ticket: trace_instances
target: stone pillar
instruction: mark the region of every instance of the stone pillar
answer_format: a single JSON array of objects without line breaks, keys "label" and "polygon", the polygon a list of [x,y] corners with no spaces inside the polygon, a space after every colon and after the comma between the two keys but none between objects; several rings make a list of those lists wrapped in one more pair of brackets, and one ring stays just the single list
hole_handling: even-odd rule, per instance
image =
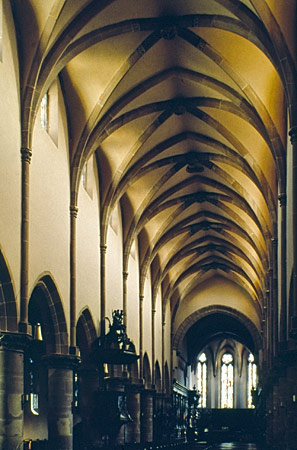
[{"label": "stone pillar", "polygon": [[[115,377],[108,380],[106,380],[106,390],[107,400],[109,403],[110,412],[109,413],[109,419],[110,423],[108,427],[109,441],[109,446],[119,446],[125,444],[126,426],[126,419],[128,419],[128,414],[130,412],[127,407],[125,388],[127,379],[123,378],[119,378]],[[105,413],[105,419],[106,417],[106,411]]]},{"label": "stone pillar", "polygon": [[100,255],[101,259],[100,272],[101,270],[100,277],[101,281],[100,286],[100,296],[101,298],[100,303],[101,313],[100,311],[101,329],[101,336],[105,336],[105,329],[106,307],[106,285],[105,287],[106,281],[106,255],[107,247],[104,243],[100,247]]},{"label": "stone pillar", "polygon": [[155,324],[156,310],[154,306],[152,309],[151,323],[152,341],[152,382],[155,386],[156,379],[155,381],[155,345],[156,347],[155,338]]},{"label": "stone pillar", "polygon": [[125,326],[127,326],[127,294],[128,288],[127,284],[128,280],[128,271],[123,271],[123,304],[124,322]]},{"label": "stone pillar", "polygon": [[280,254],[281,268],[280,266],[281,274],[280,299],[280,341],[284,343],[287,339],[288,334],[287,325],[287,314],[288,310],[287,305],[287,267],[287,233],[286,231],[287,223],[286,219],[287,215],[286,194],[284,193],[279,196],[279,200],[281,217],[281,241]]},{"label": "stone pillar", "polygon": [[22,189],[21,212],[21,269],[20,292],[20,312],[19,331],[23,333],[27,333],[28,325],[28,310],[29,288],[29,281],[28,277],[29,271],[29,184],[30,164],[32,156],[32,150],[28,148],[21,148],[22,168]]},{"label": "stone pillar", "polygon": [[153,430],[153,441],[160,441],[161,439],[162,433],[161,431],[162,419],[164,408],[164,395],[161,393],[157,393],[157,391],[154,397],[154,401]]},{"label": "stone pillar", "polygon": [[73,370],[77,367],[79,360],[77,357],[68,355],[48,355],[43,358],[43,362],[47,364],[48,370],[48,432],[49,448],[63,450],[72,450],[73,444]]},{"label": "stone pillar", "polygon": [[126,443],[140,443],[140,389],[136,386],[130,386],[127,392],[127,408],[132,418],[133,422],[128,423],[126,427]]},{"label": "stone pillar", "polygon": [[267,342],[268,360],[268,364],[270,368],[272,367],[273,355],[274,330],[273,327],[274,308],[273,297],[273,272],[271,267],[268,271],[268,275],[269,291],[268,305],[267,303],[268,308],[267,323]]},{"label": "stone pillar", "polygon": [[162,348],[161,352],[162,368],[162,375],[161,373],[162,379],[162,392],[164,395],[165,391],[165,324],[166,326],[165,319],[165,311],[163,311],[162,314],[162,343],[161,341]]},{"label": "stone pillar", "polygon": [[14,333],[0,333],[0,448],[8,450],[22,449],[23,433],[23,415],[24,393],[24,353],[27,336],[22,334]]},{"label": "stone pillar", "polygon": [[90,442],[91,443],[98,432],[98,430],[93,430],[92,423],[92,415],[95,408],[95,404],[97,397],[97,393],[99,389],[100,379],[100,374],[99,369],[95,366],[82,364],[79,368],[78,373],[79,390],[77,419],[81,418],[81,423],[77,425],[74,429],[74,439],[77,443],[82,441],[86,444]]},{"label": "stone pillar", "polygon": [[143,311],[144,297],[145,296],[141,295],[139,297],[139,357],[140,355],[139,364],[139,371],[140,377],[143,377]]},{"label": "stone pillar", "polygon": [[273,308],[272,313],[272,352],[273,356],[277,356],[278,342],[279,327],[278,320],[278,292],[277,269],[278,247],[278,242],[277,238],[272,238],[272,250],[273,254],[272,259],[272,299]]},{"label": "stone pillar", "polygon": [[78,208],[73,205],[70,208],[70,353],[76,354],[76,231]]},{"label": "stone pillar", "polygon": [[141,442],[145,443],[146,442],[153,442],[153,390],[143,390],[141,397]]},{"label": "stone pillar", "polygon": [[293,316],[296,317],[297,315],[297,205],[297,145],[297,126],[293,126],[290,130],[289,133],[291,140],[292,147],[293,165],[292,171],[293,183],[293,193],[292,191],[293,199],[293,213],[292,211],[293,217],[293,287],[294,291],[293,298]]},{"label": "stone pillar", "polygon": [[[286,424],[286,428],[287,440],[286,438],[287,449],[297,449],[297,381],[297,369],[296,365],[293,367],[289,367],[287,373],[287,384],[288,394],[287,409]],[[296,362],[297,356],[296,351],[292,354],[292,360],[294,356]]]}]

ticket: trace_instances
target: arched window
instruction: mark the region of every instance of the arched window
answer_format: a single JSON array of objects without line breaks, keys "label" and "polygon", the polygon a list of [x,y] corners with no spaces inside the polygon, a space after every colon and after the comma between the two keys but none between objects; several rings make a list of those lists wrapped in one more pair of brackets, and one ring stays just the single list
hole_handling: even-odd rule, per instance
[{"label": "arched window", "polygon": [[222,355],[221,366],[221,408],[233,408],[233,392],[234,388],[233,383],[233,357],[230,353],[226,353]]},{"label": "arched window", "polygon": [[257,383],[257,367],[255,362],[254,361],[254,357],[252,353],[250,353],[248,357],[248,404],[248,408],[254,408],[252,395],[252,391],[256,389]]},{"label": "arched window", "polygon": [[48,92],[46,92],[41,101],[40,108],[40,118],[41,126],[48,132],[49,125],[48,122]]},{"label": "arched window", "polygon": [[59,84],[57,80],[55,80],[50,87],[41,100],[40,107],[40,123],[42,127],[48,134],[52,140],[56,147],[58,147],[59,121]]},{"label": "arched window", "polygon": [[198,390],[200,393],[200,397],[198,405],[198,407],[202,408],[206,408],[207,390],[207,358],[205,353],[202,353],[199,358],[197,369],[197,380]]}]

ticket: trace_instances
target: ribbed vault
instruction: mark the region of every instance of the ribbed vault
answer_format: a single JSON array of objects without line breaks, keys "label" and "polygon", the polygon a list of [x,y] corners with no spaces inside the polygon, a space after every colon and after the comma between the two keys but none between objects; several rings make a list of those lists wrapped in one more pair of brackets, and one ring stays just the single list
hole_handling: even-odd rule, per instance
[{"label": "ribbed vault", "polygon": [[[296,74],[292,55],[294,44],[290,30],[294,24],[287,24],[287,29],[282,31],[283,17],[274,17],[271,2],[248,0],[140,0],[115,0],[49,1],[31,0],[27,2],[12,1],[24,59],[22,78],[22,146],[30,148],[35,118],[43,95],[57,76],[61,84],[68,119],[71,192],[70,206],[77,206],[78,189],[84,164],[93,153],[96,157],[100,184],[101,244],[106,245],[108,225],[113,210],[120,201],[123,220],[124,255],[123,269],[129,271],[129,254],[134,241],[138,241],[140,264],[140,295],[143,295],[146,274],[151,273],[153,304],[161,291],[164,308],[170,302],[173,317],[189,293],[199,289],[201,283],[206,279],[219,276],[240,286],[250,298],[261,322],[273,261],[273,243],[277,235],[277,200],[284,190],[287,131],[284,111],[294,95],[287,82]],[[40,33],[28,39],[30,19],[37,23]],[[294,2],[288,2],[292,19],[295,15]],[[282,40],[282,32],[286,33],[286,46]]]}]

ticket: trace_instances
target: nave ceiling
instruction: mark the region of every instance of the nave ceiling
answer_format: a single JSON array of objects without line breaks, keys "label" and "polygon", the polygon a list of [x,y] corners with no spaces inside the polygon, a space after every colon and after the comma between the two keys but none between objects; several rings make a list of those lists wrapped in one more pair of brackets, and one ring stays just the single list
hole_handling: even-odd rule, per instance
[{"label": "nave ceiling", "polygon": [[57,75],[61,84],[68,119],[71,190],[71,205],[77,204],[78,188],[84,164],[93,153],[96,158],[100,186],[101,230],[102,245],[106,243],[107,227],[113,210],[120,201],[123,222],[124,244],[124,271],[128,269],[128,256],[134,240],[138,240],[142,280],[151,272],[154,296],[161,287],[164,303],[170,301],[172,314],[182,307],[184,299],[214,278],[220,278],[239,286],[249,299],[261,323],[277,230],[278,197],[283,194],[286,178],[285,160],[287,139],[285,74],[278,54],[282,52],[291,64],[295,53],[293,29],[296,6],[293,0],[286,0],[287,8],[279,8],[278,1],[240,0],[95,0],[31,1],[13,0],[12,5],[17,28],[19,47],[23,54],[21,76],[23,118],[23,146],[29,145],[36,115],[42,97]]}]

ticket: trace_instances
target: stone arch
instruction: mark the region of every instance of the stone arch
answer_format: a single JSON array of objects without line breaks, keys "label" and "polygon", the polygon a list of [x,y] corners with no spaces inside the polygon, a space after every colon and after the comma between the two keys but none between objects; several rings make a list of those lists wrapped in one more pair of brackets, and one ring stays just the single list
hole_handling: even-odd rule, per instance
[{"label": "stone arch", "polygon": [[149,359],[147,353],[145,353],[143,359],[143,376],[146,389],[151,387],[152,380],[151,375],[151,369]]},{"label": "stone arch", "polygon": [[164,367],[164,393],[167,395],[171,394],[170,393],[170,378],[168,365],[167,360]]},{"label": "stone arch", "polygon": [[155,366],[155,383],[156,391],[157,393],[161,393],[162,389],[162,380],[161,375],[160,366],[158,361],[156,361]]},{"label": "stone arch", "polygon": [[0,248],[0,329],[3,331],[17,331],[17,314],[15,296],[11,278],[9,270],[3,254]]},{"label": "stone arch", "polygon": [[43,339],[45,343],[45,349],[47,354],[53,353],[58,354],[68,354],[68,337],[67,326],[60,296],[56,286],[50,275],[44,275],[36,284],[32,292],[29,303],[29,323],[33,326],[40,322]]},{"label": "stone arch", "polygon": [[255,351],[259,351],[262,346],[262,339],[260,333],[254,323],[250,319],[240,312],[233,308],[225,306],[217,305],[213,305],[201,309],[196,311],[186,318],[180,325],[173,338],[173,349],[178,352],[182,353],[182,346],[183,340],[187,332],[190,328],[193,325],[199,320],[208,315],[215,313],[220,313],[229,315],[238,320],[242,324],[244,325],[249,332],[252,338],[254,343],[254,347]]},{"label": "stone arch", "polygon": [[91,345],[95,340],[97,336],[95,327],[93,319],[90,312],[88,308],[85,308],[81,313],[78,319],[76,329],[76,339],[77,345],[80,351],[81,358],[83,360],[87,357],[91,350]]}]

